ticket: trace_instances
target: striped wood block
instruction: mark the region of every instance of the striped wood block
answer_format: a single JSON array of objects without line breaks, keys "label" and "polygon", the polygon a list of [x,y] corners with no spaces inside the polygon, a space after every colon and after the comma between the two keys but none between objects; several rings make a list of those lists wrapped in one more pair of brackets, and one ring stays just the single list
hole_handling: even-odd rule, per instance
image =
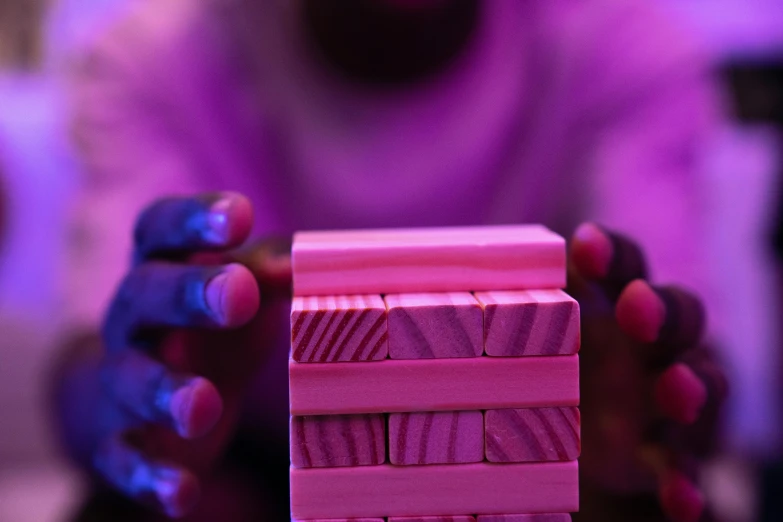
[{"label": "striped wood block", "polygon": [[399,465],[448,464],[481,462],[484,457],[484,432],[482,411],[454,411],[446,412],[395,413],[389,415],[389,452],[391,464]]},{"label": "striped wood block", "polygon": [[580,341],[579,304],[562,290],[527,290],[525,291],[508,291],[480,292],[475,295],[484,310],[484,351],[491,356],[537,356],[570,355],[578,352]]},{"label": "striped wood block", "polygon": [[580,431],[580,415],[577,407],[559,407],[552,408],[514,409],[491,410],[485,411],[485,433],[486,457],[488,461],[498,463],[517,462],[568,461],[579,458],[581,448]]},{"label": "striped wood block", "polygon": [[388,352],[387,315],[385,304],[379,295],[352,295],[343,296],[297,297],[293,299],[291,316],[292,360],[299,362],[324,362],[381,360],[386,358]]},{"label": "striped wood block", "polygon": [[447,293],[393,294],[384,297],[388,311],[389,357],[393,359],[415,359],[477,357],[483,354],[483,312],[478,302],[469,292],[453,292]]},{"label": "striped wood block", "polygon": [[290,448],[292,465],[297,468],[336,467],[376,465],[384,463],[386,452],[386,429],[384,416],[379,414],[372,415],[347,415],[290,417]]}]

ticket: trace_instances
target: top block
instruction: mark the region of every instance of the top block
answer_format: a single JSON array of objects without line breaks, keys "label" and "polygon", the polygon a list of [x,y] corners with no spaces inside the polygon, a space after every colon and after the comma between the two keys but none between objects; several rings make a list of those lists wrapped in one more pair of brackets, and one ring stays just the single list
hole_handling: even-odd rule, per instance
[{"label": "top block", "polygon": [[294,295],[371,294],[564,288],[566,276],[565,239],[540,225],[505,225],[481,227],[364,230],[348,231],[316,231],[295,233],[292,251]]}]

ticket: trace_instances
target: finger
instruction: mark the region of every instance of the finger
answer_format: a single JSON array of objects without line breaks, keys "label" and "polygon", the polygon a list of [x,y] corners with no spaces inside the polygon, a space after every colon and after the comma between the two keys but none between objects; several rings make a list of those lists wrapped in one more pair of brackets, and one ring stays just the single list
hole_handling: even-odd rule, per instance
[{"label": "finger", "polygon": [[288,238],[269,238],[260,243],[239,250],[233,255],[236,260],[249,268],[256,278],[262,288],[273,291],[277,290],[290,292],[292,278],[291,247],[292,239]]},{"label": "finger", "polygon": [[682,424],[693,424],[698,418],[707,401],[708,391],[703,381],[686,364],[678,363],[671,366],[658,377],[654,385],[654,398],[657,409],[662,415]]},{"label": "finger", "polygon": [[199,496],[199,482],[192,473],[180,467],[153,461],[147,458],[139,451],[131,446],[119,435],[104,442],[95,454],[94,465],[99,474],[110,484],[131,498],[145,504],[155,506],[171,517],[179,518],[188,513],[195,505]]},{"label": "finger", "polygon": [[109,355],[103,367],[102,378],[103,384],[109,395],[119,402],[122,406],[139,419],[172,427],[180,436],[190,439],[205,435],[216,425],[223,411],[223,404],[219,393],[213,384],[205,378],[171,372],[167,367],[143,353],[135,350],[127,350],[120,353]]},{"label": "finger", "polygon": [[220,267],[188,266],[157,262],[149,262],[132,270],[123,282],[110,308],[104,327],[104,339],[109,349],[122,350],[137,339],[138,334],[146,330],[161,327],[202,327],[209,328],[241,326],[250,320],[258,310],[260,299],[258,285],[248,269],[238,263]]},{"label": "finger", "polygon": [[193,197],[174,197],[159,200],[144,210],[137,221],[134,232],[135,258],[137,262],[156,256],[175,256],[194,251],[234,248],[247,239],[253,223],[252,206],[245,196],[234,193],[211,193]]},{"label": "finger", "polygon": [[699,298],[686,290],[673,286],[658,286],[654,289],[665,305],[666,313],[665,319],[659,333],[658,342],[672,345],[681,349],[696,347],[701,341],[706,324],[706,314],[704,306]]},{"label": "finger", "polygon": [[635,280],[628,285],[619,296],[615,310],[616,319],[621,330],[634,340],[644,343],[653,343],[657,341],[666,318],[667,310],[663,301],[648,283],[642,280]]},{"label": "finger", "polygon": [[724,405],[729,392],[729,385],[726,376],[714,350],[700,348],[686,352],[682,359],[704,385],[706,392],[706,399],[700,411],[699,417],[695,423],[682,428],[680,436],[680,445],[689,452],[700,458],[707,458],[717,450],[719,445],[721,420]]},{"label": "finger", "polygon": [[717,356],[714,350],[707,348],[702,348],[690,351],[683,357],[683,362],[689,366],[692,370],[704,384],[707,391],[707,397],[705,409],[720,410],[728,395],[729,391],[729,383],[723,369],[723,365],[717,360]]},{"label": "finger", "polygon": [[705,312],[701,301],[687,291],[674,287],[654,287],[642,280],[635,280],[622,291],[616,305],[616,318],[621,329],[634,340],[650,344],[655,343],[653,355],[660,363],[668,364],[685,351],[698,345],[701,339],[705,324]]},{"label": "finger", "polygon": [[687,477],[681,472],[672,470],[659,477],[659,494],[661,505],[665,514],[674,522],[698,522],[703,514],[705,505],[704,498],[698,487]]},{"label": "finger", "polygon": [[635,279],[643,279],[647,277],[647,267],[645,258],[639,246],[625,236],[608,231],[592,223],[586,223],[579,226],[573,235],[570,247],[570,261],[580,274],[587,279],[597,282],[608,292],[616,297],[629,282]]}]

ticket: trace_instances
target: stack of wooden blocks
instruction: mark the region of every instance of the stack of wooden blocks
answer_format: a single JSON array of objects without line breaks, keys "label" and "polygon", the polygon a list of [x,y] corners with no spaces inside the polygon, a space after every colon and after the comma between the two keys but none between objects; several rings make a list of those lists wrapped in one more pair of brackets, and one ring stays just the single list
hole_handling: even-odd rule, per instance
[{"label": "stack of wooden blocks", "polygon": [[578,458],[580,450],[579,383],[579,305],[563,291],[566,273],[564,239],[543,227],[530,225],[459,228],[298,233],[293,242],[294,297],[291,315],[290,405],[291,495],[292,519],[299,521],[341,521],[566,522],[578,507]]}]

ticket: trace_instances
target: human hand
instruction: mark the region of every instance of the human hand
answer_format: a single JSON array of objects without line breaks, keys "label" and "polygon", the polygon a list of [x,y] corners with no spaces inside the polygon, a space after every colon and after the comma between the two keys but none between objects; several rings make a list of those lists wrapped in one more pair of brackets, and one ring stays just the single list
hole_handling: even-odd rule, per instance
[{"label": "human hand", "polygon": [[584,224],[574,233],[569,250],[569,293],[579,301],[582,315],[582,348],[580,353],[582,389],[582,511],[574,520],[642,519],[649,515],[635,512],[640,502],[628,502],[630,511],[609,505],[622,498],[636,498],[657,488],[660,507],[665,515],[676,522],[696,522],[704,512],[703,496],[693,480],[699,460],[707,454],[714,443],[718,414],[726,392],[726,383],[722,373],[701,343],[706,320],[703,305],[696,296],[678,287],[653,285],[648,281],[645,259],[639,247],[626,238],[606,231],[593,224]]},{"label": "human hand", "polygon": [[278,297],[289,298],[290,264],[288,255],[277,255],[289,250],[286,244],[276,250],[270,242],[238,254],[232,250],[246,242],[253,222],[250,202],[242,196],[227,193],[159,200],[142,212],[135,229],[135,263],[121,284],[110,307],[102,332],[105,354],[101,363],[101,377],[108,400],[106,437],[93,454],[94,470],[107,482],[130,497],[156,507],[172,517],[186,514],[199,498],[199,476],[208,471],[221,454],[236,426],[243,396],[267,354],[264,348],[277,345],[271,338],[275,329],[267,327],[264,313],[269,302]]}]

